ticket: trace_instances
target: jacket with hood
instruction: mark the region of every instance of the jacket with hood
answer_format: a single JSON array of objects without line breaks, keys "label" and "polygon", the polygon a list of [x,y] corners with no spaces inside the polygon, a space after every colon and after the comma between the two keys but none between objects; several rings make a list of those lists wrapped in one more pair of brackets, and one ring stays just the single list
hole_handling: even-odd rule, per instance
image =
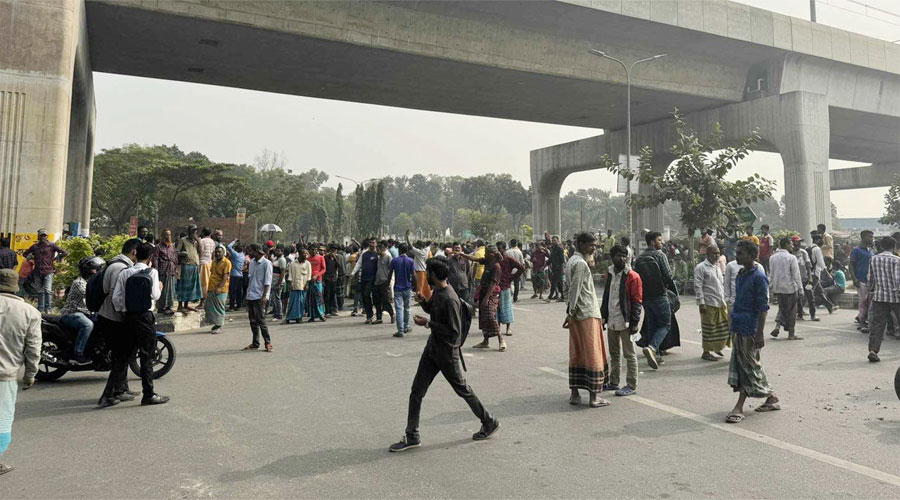
[{"label": "jacket with hood", "polygon": [[124,313],[115,310],[112,299],[114,288],[118,280],[118,276],[121,271],[134,265],[131,259],[123,254],[119,254],[108,263],[103,276],[103,291],[106,296],[98,314],[102,317],[112,321],[121,322],[125,321]]}]

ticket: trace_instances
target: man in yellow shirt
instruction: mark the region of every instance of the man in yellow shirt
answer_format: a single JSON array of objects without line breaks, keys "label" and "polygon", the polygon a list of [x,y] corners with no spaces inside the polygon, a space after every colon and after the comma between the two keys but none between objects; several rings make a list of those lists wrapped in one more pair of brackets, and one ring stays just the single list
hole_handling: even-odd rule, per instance
[{"label": "man in yellow shirt", "polygon": [[205,318],[207,322],[213,325],[210,333],[217,334],[224,323],[226,308],[226,304],[229,288],[229,277],[232,266],[231,261],[225,258],[225,247],[221,246],[217,246],[214,251],[213,256],[213,260],[210,266],[210,273],[208,281],[207,294],[207,299],[205,303]]},{"label": "man in yellow shirt", "polygon": [[752,241],[755,245],[759,246],[760,242],[759,238],[754,234],[754,230],[752,226],[748,226],[746,231],[746,235],[741,238],[743,240]]}]

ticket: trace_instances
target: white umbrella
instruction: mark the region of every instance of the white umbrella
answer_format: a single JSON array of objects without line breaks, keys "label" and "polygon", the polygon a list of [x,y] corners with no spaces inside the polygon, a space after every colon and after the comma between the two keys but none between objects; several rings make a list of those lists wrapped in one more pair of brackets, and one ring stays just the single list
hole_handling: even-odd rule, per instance
[{"label": "white umbrella", "polygon": [[259,228],[260,233],[261,232],[283,232],[281,228],[278,225],[269,223],[271,224],[266,224]]}]

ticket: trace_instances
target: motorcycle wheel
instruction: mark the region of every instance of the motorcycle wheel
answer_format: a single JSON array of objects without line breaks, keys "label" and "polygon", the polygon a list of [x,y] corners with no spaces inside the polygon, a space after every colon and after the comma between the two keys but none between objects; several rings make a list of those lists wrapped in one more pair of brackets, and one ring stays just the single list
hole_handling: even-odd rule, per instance
[{"label": "motorcycle wheel", "polygon": [[[176,352],[174,346],[167,337],[158,336],[155,351],[151,357],[153,365],[153,378],[157,379],[162,377],[172,369],[176,358]],[[140,372],[139,355],[137,354],[130,360],[129,365],[131,370],[135,375],[140,376]]]},{"label": "motorcycle wheel", "polygon": [[[48,365],[42,358],[38,367],[38,371],[35,376],[36,380],[44,382],[49,381],[54,381],[60,378],[69,371],[67,368],[55,367]],[[45,339],[42,343],[42,352],[57,352],[59,348],[55,342]]]},{"label": "motorcycle wheel", "polygon": [[897,395],[899,399],[900,397],[900,368],[898,368],[897,373],[896,371],[894,382],[895,392]]}]

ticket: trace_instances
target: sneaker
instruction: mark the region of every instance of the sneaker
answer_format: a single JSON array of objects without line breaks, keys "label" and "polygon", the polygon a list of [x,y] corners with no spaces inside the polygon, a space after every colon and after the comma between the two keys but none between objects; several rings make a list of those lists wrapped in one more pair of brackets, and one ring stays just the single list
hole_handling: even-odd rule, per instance
[{"label": "sneaker", "polygon": [[615,391],[615,395],[618,396],[629,396],[635,393],[637,391],[629,386],[625,386]]},{"label": "sneaker", "polygon": [[372,319],[367,319],[365,322],[366,325],[369,325],[373,323]]},{"label": "sneaker", "polygon": [[489,438],[498,430],[500,426],[500,422],[495,417],[491,422],[487,424],[483,424],[481,428],[477,433],[473,434],[473,440],[485,440]]},{"label": "sneaker", "polygon": [[393,444],[389,447],[389,452],[399,452],[414,448],[417,448],[421,446],[420,440],[412,440],[405,436],[397,443]]},{"label": "sneaker", "polygon": [[642,351],[645,356],[650,367],[655,370],[659,368],[659,364],[656,357],[654,350],[650,346],[644,347]]},{"label": "sneaker", "polygon": [[868,355],[868,360],[873,363],[880,362],[880,359],[878,355],[874,351],[870,351]]},{"label": "sneaker", "polygon": [[351,316],[354,317],[358,316],[358,312],[356,310],[352,310],[354,311],[351,311]]},{"label": "sneaker", "polygon": [[405,335],[404,334],[400,332],[397,332],[392,336],[396,337],[401,338]]},{"label": "sneaker", "polygon": [[146,398],[142,399],[141,404],[143,406],[154,405],[158,405],[167,403],[171,399],[167,396],[161,396],[157,394],[153,394],[150,398]]},{"label": "sneaker", "polygon": [[119,399],[113,398],[101,398],[98,402],[97,408],[100,409],[109,407],[114,406],[120,403]]},{"label": "sneaker", "polygon": [[371,322],[372,325],[376,325],[383,324],[383,320],[379,319]]},{"label": "sneaker", "polygon": [[868,327],[864,327],[860,329],[860,332],[863,334],[869,334],[870,332],[869,328]]},{"label": "sneaker", "polygon": [[215,327],[214,325],[210,331],[211,334],[218,334],[221,327],[217,325]]},{"label": "sneaker", "polygon": [[136,399],[136,396],[126,392],[124,393],[117,394],[113,397],[121,402],[127,402]]}]

